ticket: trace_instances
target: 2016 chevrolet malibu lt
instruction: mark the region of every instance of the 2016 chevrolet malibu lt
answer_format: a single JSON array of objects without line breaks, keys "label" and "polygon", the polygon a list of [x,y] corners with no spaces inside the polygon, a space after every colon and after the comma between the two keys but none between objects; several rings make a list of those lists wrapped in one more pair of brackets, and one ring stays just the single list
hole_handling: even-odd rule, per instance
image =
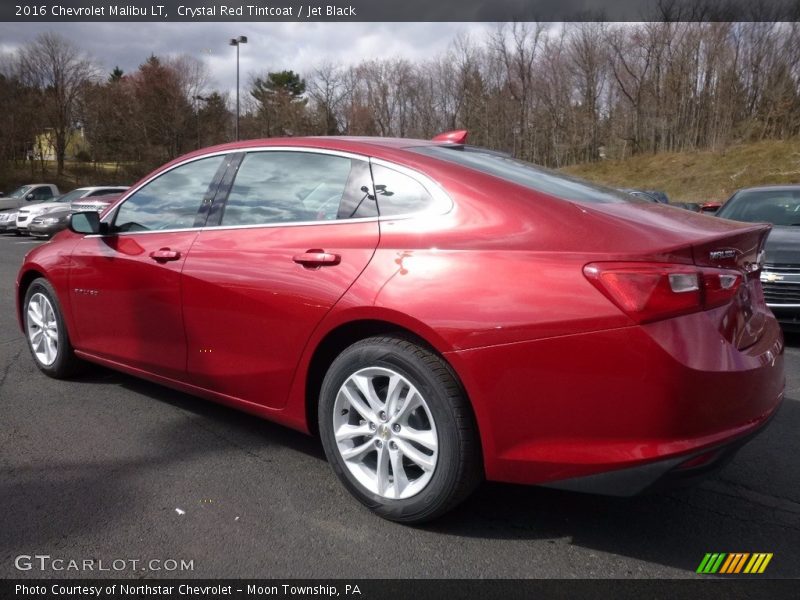
[{"label": "2016 chevrolet malibu lt", "polygon": [[68,377],[84,361],[98,363],[319,435],[334,472],[357,499],[384,518],[410,523],[432,520],[457,504],[483,479],[625,495],[712,470],[766,424],[779,406],[784,390],[783,341],[778,324],[763,300],[759,272],[768,225],[734,223],[651,202],[560,175],[491,151],[464,145],[463,135],[453,132],[430,141],[370,138],[303,138],[256,140],[214,147],[178,158],[134,185],[100,217],[94,211],[73,214],[69,228],[27,255],[17,279],[18,316],[37,366],[51,377]]}]

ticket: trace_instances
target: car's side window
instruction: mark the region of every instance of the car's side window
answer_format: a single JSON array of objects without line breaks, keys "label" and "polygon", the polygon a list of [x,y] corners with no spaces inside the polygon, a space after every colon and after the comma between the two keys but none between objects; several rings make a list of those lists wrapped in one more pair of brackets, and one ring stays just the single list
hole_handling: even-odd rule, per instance
[{"label": "car's side window", "polygon": [[49,187],[41,187],[34,190],[33,194],[34,198],[33,199],[34,201],[47,200],[53,196],[52,191]]},{"label": "car's side window", "polygon": [[185,229],[195,226],[195,218],[214,178],[224,160],[225,156],[214,156],[197,160],[177,167],[159,176],[132,194],[118,209],[114,223],[115,230],[120,232],[177,229]]},{"label": "car's side window", "polygon": [[252,225],[334,220],[338,217],[340,207],[350,176],[354,161],[349,158],[313,152],[283,151],[256,151],[247,154],[240,165],[226,202],[221,226]]},{"label": "car's side window", "polygon": [[434,205],[435,200],[422,184],[411,177],[400,172],[377,164],[372,164],[372,173],[380,216],[393,216],[419,212],[427,209]]},{"label": "car's side window", "polygon": [[369,162],[360,160],[353,160],[353,165],[347,185],[339,208],[338,219],[369,218],[378,216],[377,205],[372,192],[372,183]]}]

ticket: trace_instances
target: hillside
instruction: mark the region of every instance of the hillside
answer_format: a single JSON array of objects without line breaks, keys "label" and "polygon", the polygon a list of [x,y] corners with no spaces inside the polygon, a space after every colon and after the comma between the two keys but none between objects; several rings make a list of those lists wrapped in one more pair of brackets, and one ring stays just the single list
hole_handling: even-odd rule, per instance
[{"label": "hillside", "polygon": [[720,151],[710,151],[640,155],[626,160],[611,160],[595,163],[570,166],[561,170],[565,172],[614,187],[662,190],[668,194],[671,202],[690,202],[721,201],[727,199],[733,191],[745,187],[766,184],[800,183],[800,138],[788,141],[768,141],[732,146]]}]

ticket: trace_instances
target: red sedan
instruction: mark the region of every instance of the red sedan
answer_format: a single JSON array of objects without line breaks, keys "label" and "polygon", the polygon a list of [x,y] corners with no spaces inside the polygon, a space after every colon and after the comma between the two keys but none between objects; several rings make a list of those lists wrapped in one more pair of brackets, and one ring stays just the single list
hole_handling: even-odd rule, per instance
[{"label": "red sedan", "polygon": [[95,211],[73,214],[69,229],[27,255],[17,280],[19,319],[37,366],[51,377],[68,377],[86,360],[217,401],[319,436],[333,469],[352,495],[383,517],[409,523],[434,519],[465,498],[483,478],[626,496],[718,467],[774,414],[784,394],[783,341],[778,324],[764,303],[759,277],[767,225],[733,223],[638,199],[466,144],[458,133],[431,141],[370,138],[301,138],[257,140],[213,147],[178,158],[135,184],[100,218]]}]

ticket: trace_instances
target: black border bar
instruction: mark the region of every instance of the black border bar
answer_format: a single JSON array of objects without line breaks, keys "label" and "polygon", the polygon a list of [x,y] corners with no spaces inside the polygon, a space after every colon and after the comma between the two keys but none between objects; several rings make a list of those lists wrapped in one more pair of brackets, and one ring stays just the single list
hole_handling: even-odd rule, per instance
[{"label": "black border bar", "polygon": [[368,600],[385,600],[402,599],[427,600],[488,598],[501,598],[505,600],[583,599],[612,598],[616,600],[701,599],[705,600],[770,599],[796,598],[797,580],[766,579],[759,575],[740,576],[725,578],[701,577],[683,580],[578,580],[331,580],[196,580],[180,579],[140,580],[68,579],[64,580],[18,579],[0,581],[0,598],[6,600],[35,599],[74,599],[127,600],[137,598],[204,600],[212,598],[250,599],[329,598]]},{"label": "black border bar", "polygon": [[19,22],[127,22],[131,21],[172,22],[278,22],[297,21],[424,22],[601,21],[800,21],[800,0],[434,0],[106,0],[4,0],[0,5],[0,21]]}]

